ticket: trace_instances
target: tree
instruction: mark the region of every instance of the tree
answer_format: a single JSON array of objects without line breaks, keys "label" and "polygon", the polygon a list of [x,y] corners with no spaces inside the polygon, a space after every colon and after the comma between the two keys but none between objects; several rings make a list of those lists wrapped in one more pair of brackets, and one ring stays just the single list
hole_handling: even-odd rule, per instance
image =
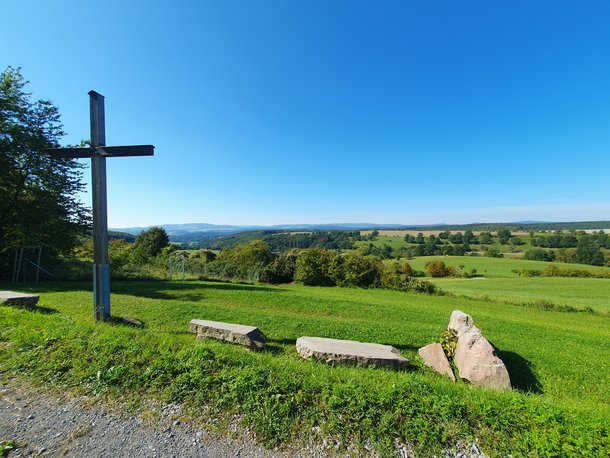
[{"label": "tree", "polygon": [[547,261],[551,262],[556,260],[555,254],[553,251],[540,248],[535,248],[526,251],[524,255],[524,259],[528,260]]},{"label": "tree", "polygon": [[138,262],[144,262],[158,255],[163,249],[169,245],[169,238],[164,228],[160,227],[151,227],[150,229],[141,232],[136,239],[133,250],[135,260]]},{"label": "tree", "polygon": [[499,243],[503,245],[507,244],[511,236],[511,234],[510,230],[506,229],[501,229],[497,231],[497,236],[499,240]]},{"label": "tree", "polygon": [[601,266],[604,264],[604,257],[599,246],[591,235],[582,235],[579,239],[576,249],[576,259],[577,263]]},{"label": "tree", "polygon": [[340,256],[337,252],[316,248],[305,250],[300,254],[296,262],[295,280],[309,286],[336,286],[335,278],[337,277],[336,273],[339,269],[339,263]]},{"label": "tree", "polygon": [[481,232],[478,237],[479,239],[480,244],[491,244],[493,241],[492,236],[490,232],[484,231],[485,232]]},{"label": "tree", "polygon": [[8,67],[0,76],[0,276],[11,250],[26,245],[43,247],[46,252],[66,252],[75,244],[78,238],[86,234],[90,220],[89,210],[78,200],[77,193],[83,189],[81,165],[77,161],[69,159],[51,159],[41,155],[41,149],[60,146],[59,139],[64,135],[58,109],[48,100],[33,101],[30,93],[25,92],[26,83],[19,69]]},{"label": "tree", "polygon": [[383,269],[383,265],[377,258],[369,256],[366,257],[357,252],[348,252],[344,257],[342,269],[343,277],[337,284],[343,284],[348,286],[365,288],[373,286],[379,281]]}]

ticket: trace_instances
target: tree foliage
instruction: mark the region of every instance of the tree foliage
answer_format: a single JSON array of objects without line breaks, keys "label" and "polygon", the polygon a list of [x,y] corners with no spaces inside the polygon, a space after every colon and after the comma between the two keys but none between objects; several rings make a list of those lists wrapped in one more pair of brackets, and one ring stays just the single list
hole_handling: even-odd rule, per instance
[{"label": "tree foliage", "polygon": [[144,262],[160,254],[163,249],[169,245],[169,238],[164,228],[160,227],[152,227],[149,229],[141,232],[137,237],[133,249],[133,255],[136,260],[140,262]]},{"label": "tree foliage", "polygon": [[86,233],[90,217],[89,212],[77,198],[77,192],[83,189],[81,165],[74,160],[48,158],[40,154],[43,148],[58,147],[60,138],[64,135],[58,109],[48,100],[33,100],[30,93],[25,92],[26,83],[19,69],[8,67],[0,76],[0,260],[7,257],[12,249],[22,246],[38,246],[54,252],[68,251],[78,238]]}]

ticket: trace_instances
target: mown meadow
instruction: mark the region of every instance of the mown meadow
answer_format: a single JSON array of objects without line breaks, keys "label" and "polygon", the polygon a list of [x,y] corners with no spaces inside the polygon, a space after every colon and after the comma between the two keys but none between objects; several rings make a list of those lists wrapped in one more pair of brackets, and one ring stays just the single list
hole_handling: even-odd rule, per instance
[{"label": "mown meadow", "polygon": [[560,269],[577,269],[599,275],[610,275],[610,267],[598,267],[578,264],[552,263],[541,261],[465,256],[432,256],[430,257],[419,257],[408,261],[413,269],[425,271],[426,264],[433,261],[443,261],[446,265],[455,267],[462,266],[465,271],[475,268],[479,276],[472,278],[439,278],[429,279],[443,291],[478,299],[543,306],[547,305],[567,308],[586,309],[605,314],[610,313],[610,278],[529,277],[519,277],[517,272],[523,270],[533,270],[544,271],[550,264]]},{"label": "mown meadow", "polygon": [[[452,296],[436,296],[372,289],[248,285],[208,282],[131,281],[113,283],[112,310],[115,317],[132,317],[144,322],[143,328],[93,321],[89,283],[45,283],[35,289],[41,293],[40,311],[0,307],[0,376],[80,390],[87,393],[136,399],[158,398],[166,402],[180,402],[203,413],[208,421],[233,416],[254,429],[261,441],[270,446],[291,442],[330,440],[340,450],[348,444],[373,446],[383,455],[393,455],[397,444],[410,443],[421,456],[429,456],[462,441],[476,441],[489,456],[607,456],[610,449],[609,361],[610,319],[607,315],[546,310]],[[497,392],[460,383],[455,384],[422,366],[416,349],[439,338],[454,308],[471,314],[484,333],[498,348],[507,365],[515,389],[511,392]],[[299,359],[293,343],[303,335],[329,337],[392,344],[413,362],[410,369],[401,371],[331,366]],[[268,349],[259,353],[216,341],[196,341],[186,328],[192,317],[259,326],[269,339]]]}]

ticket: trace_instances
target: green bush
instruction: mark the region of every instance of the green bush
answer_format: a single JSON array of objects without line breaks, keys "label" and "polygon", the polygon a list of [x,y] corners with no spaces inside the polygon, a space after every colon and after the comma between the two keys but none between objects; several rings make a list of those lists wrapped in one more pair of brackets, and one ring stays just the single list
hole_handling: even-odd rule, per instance
[{"label": "green bush", "polygon": [[349,252],[344,256],[342,268],[343,278],[336,284],[355,287],[367,288],[376,286],[379,282],[383,268],[383,265],[378,258],[371,256],[364,256],[357,252]]},{"label": "green bush", "polygon": [[436,278],[444,277],[449,276],[453,273],[451,268],[445,265],[443,261],[438,260],[436,261],[432,261],[427,263],[425,267],[427,272],[428,276]]},{"label": "green bush", "polygon": [[496,248],[490,247],[492,248],[488,248],[485,252],[485,256],[490,257],[498,258],[502,258],[503,256],[503,254]]},{"label": "green bush", "polygon": [[313,248],[302,251],[296,262],[295,275],[295,280],[309,286],[335,286],[340,255],[336,252],[318,248]]},{"label": "green bush", "polygon": [[555,261],[555,253],[551,250],[547,250],[539,248],[534,248],[536,249],[531,249],[526,251],[524,255],[524,259],[529,260],[546,261],[550,262]]}]

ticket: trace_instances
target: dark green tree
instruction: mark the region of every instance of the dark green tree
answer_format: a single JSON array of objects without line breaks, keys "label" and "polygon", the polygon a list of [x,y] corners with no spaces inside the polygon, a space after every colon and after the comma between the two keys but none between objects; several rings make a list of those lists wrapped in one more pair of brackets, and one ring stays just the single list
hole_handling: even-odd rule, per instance
[{"label": "dark green tree", "polygon": [[481,232],[478,237],[480,243],[483,244],[490,244],[494,241],[490,232],[484,231],[485,232]]},{"label": "dark green tree", "polygon": [[577,247],[576,248],[576,261],[577,263],[601,266],[604,265],[604,257],[599,246],[592,236],[588,235],[584,235],[579,238]]},{"label": "dark green tree", "polygon": [[64,252],[70,249],[80,237],[86,234],[90,220],[89,210],[78,200],[77,193],[83,189],[81,165],[75,160],[64,159],[58,160],[45,157],[40,153],[43,148],[60,147],[59,140],[64,135],[58,109],[48,100],[33,100],[31,94],[24,91],[28,82],[24,80],[20,70],[9,67],[0,74],[0,278],[6,271],[6,265],[12,249],[22,246],[42,246],[46,252]]},{"label": "dark green tree", "polygon": [[143,231],[137,236],[133,251],[134,261],[142,263],[158,255],[163,249],[169,245],[169,238],[164,228],[160,227],[151,227],[150,229]]},{"label": "dark green tree", "polygon": [[497,231],[497,236],[499,240],[499,243],[503,245],[507,244],[511,236],[511,234],[510,230],[506,229],[501,229]]},{"label": "dark green tree", "polygon": [[336,278],[340,276],[339,273],[341,265],[341,256],[335,251],[314,248],[305,250],[300,254],[296,262],[295,276],[295,280],[309,286],[336,286]]}]

